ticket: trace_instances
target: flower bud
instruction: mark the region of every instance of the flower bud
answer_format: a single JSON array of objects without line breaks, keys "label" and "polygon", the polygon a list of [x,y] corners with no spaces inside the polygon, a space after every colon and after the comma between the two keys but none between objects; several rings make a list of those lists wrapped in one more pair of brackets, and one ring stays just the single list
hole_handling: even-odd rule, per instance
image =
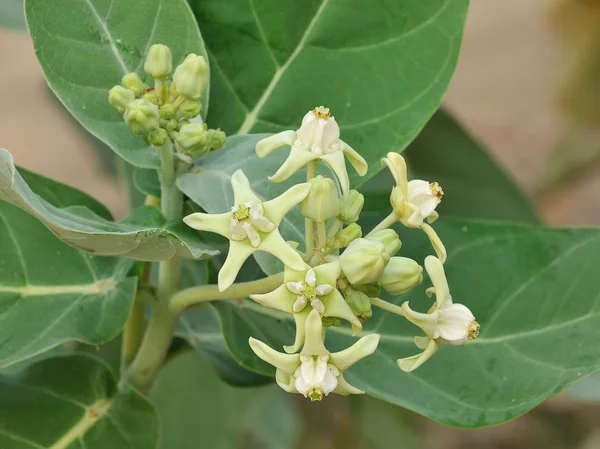
[{"label": "flower bud", "polygon": [[135,94],[130,90],[123,87],[124,86],[117,85],[110,89],[108,98],[109,102],[118,112],[122,114],[125,110],[128,104],[135,100]]},{"label": "flower bud", "polygon": [[156,130],[159,126],[159,114],[158,107],[145,99],[138,99],[130,103],[127,107],[124,114],[124,118],[127,125],[136,135],[144,135]]},{"label": "flower bud", "polygon": [[202,106],[200,102],[196,100],[185,100],[181,105],[178,110],[180,116],[185,119],[191,119],[197,117],[200,113],[202,109]]},{"label": "flower bud", "polygon": [[207,145],[208,151],[212,151],[217,150],[223,148],[226,140],[226,135],[222,130],[218,129],[207,129],[207,139],[208,143]]},{"label": "flower bud", "polygon": [[372,315],[371,303],[369,297],[363,293],[352,289],[346,289],[347,294],[346,301],[359,320],[363,323],[368,317],[369,319]]},{"label": "flower bud", "polygon": [[201,149],[205,146],[207,141],[206,130],[203,124],[195,123],[190,123],[182,126],[177,139],[182,148],[190,152],[193,152]]},{"label": "flower bud", "polygon": [[340,326],[341,324],[341,319],[336,317],[322,317],[322,321],[323,327],[333,327]]},{"label": "flower bud", "polygon": [[127,89],[131,90],[135,95],[137,97],[141,96],[145,92],[148,87],[141,79],[136,73],[132,72],[127,74],[123,76],[122,81],[122,85]]},{"label": "flower bud", "polygon": [[156,89],[153,88],[149,90],[141,97],[146,99],[153,104],[158,105],[159,105],[161,100],[159,94],[156,90]]},{"label": "flower bud", "polygon": [[207,90],[209,82],[209,67],[204,57],[194,54],[189,54],[182,63],[176,69],[173,78],[177,91],[181,94],[192,99],[199,99],[202,93]]},{"label": "flower bud", "polygon": [[165,129],[169,132],[174,131],[178,128],[179,124],[179,122],[175,119],[170,119],[172,120],[168,120],[165,125]]},{"label": "flower bud", "polygon": [[172,120],[175,116],[175,107],[171,104],[164,104],[160,109],[160,115],[161,119],[168,120]]},{"label": "flower bud", "polygon": [[402,244],[397,234],[394,230],[390,229],[383,229],[372,234],[365,238],[369,240],[379,242],[383,244],[386,252],[390,257],[397,253],[401,247]]},{"label": "flower bud", "polygon": [[144,66],[144,69],[146,73],[157,79],[161,79],[164,78],[172,72],[172,56],[170,48],[164,45],[159,44],[155,44],[150,47]]},{"label": "flower bud", "polygon": [[385,269],[383,275],[380,279],[380,285],[389,293],[393,295],[400,295],[406,293],[414,287],[420,285],[423,279],[423,268],[415,261],[409,258],[401,257],[392,257]]},{"label": "flower bud", "polygon": [[320,175],[309,181],[313,185],[308,195],[301,204],[301,211],[303,216],[318,222],[322,222],[334,217],[339,213],[339,202],[337,189],[335,183],[332,179],[324,177]]},{"label": "flower bud", "polygon": [[356,223],[352,223],[340,231],[332,242],[330,246],[334,248],[342,248],[346,247],[353,241],[358,238],[362,237],[362,231],[360,226]]},{"label": "flower bud", "polygon": [[350,190],[349,193],[342,202],[340,206],[340,212],[337,218],[341,221],[345,223],[353,223],[357,221],[359,217],[363,207],[364,203],[364,196],[355,190]]},{"label": "flower bud", "polygon": [[378,282],[374,282],[372,283],[356,285],[352,285],[352,288],[355,290],[365,294],[370,298],[375,298],[379,297],[381,292],[381,288]]},{"label": "flower bud", "polygon": [[161,128],[159,128],[154,131],[153,131],[148,135],[148,139],[151,144],[158,147],[163,145],[167,142],[168,138],[169,138],[168,133],[165,129]]},{"label": "flower bud", "polygon": [[351,284],[364,284],[377,281],[381,276],[390,258],[389,254],[385,250],[384,244],[376,241],[360,238],[353,241],[339,257],[340,266]]}]

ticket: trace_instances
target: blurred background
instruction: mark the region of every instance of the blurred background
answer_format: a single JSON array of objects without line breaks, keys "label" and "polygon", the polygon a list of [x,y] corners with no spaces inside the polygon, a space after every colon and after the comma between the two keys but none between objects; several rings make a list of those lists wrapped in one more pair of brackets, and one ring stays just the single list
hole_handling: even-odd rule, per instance
[{"label": "blurred background", "polygon": [[[534,200],[542,220],[553,226],[600,225],[600,0],[475,0],[470,9],[458,68],[443,105],[452,112]],[[207,432],[221,433],[242,428],[259,435],[266,419],[281,432],[279,442],[263,442],[256,448],[310,447],[314,449],[343,448],[487,448],[600,448],[600,406],[594,404],[594,393],[600,402],[600,380],[591,379],[576,387],[575,391],[561,394],[521,418],[496,427],[476,430],[453,429],[432,422],[411,413],[367,398],[329,398],[319,407],[282,396],[270,386],[255,392],[241,391],[223,384],[194,356],[186,355],[173,362],[189,367],[188,373],[205,372],[188,380],[202,385],[206,394],[185,405],[197,409],[190,417],[205,423]],[[111,173],[113,162],[101,158],[97,143],[64,112],[46,85],[26,31],[17,28],[13,30],[0,28],[0,81],[1,90],[0,139],[19,165],[77,187],[102,201],[119,219],[127,214],[128,206],[124,189]],[[224,407],[217,426],[195,402],[234,406],[248,402],[247,413],[230,415]],[[253,447],[252,438],[237,437],[237,443],[219,442],[205,447]],[[182,447],[196,448],[195,443],[182,441]],[[3,15],[1,3],[14,0],[0,0],[0,23]],[[155,390],[154,395],[174,394]]]}]

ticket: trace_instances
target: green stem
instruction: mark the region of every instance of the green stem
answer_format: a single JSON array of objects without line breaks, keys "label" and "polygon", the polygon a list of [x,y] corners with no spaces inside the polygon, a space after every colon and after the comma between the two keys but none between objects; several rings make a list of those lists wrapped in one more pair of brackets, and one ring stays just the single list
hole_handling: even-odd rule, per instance
[{"label": "green stem", "polygon": [[[305,218],[305,240],[306,244],[305,249],[306,254],[311,255],[313,251],[313,222],[310,218]],[[307,166],[307,182],[314,178],[316,175],[316,161],[310,161]]]},{"label": "green stem", "polygon": [[222,292],[219,291],[217,285],[204,285],[193,287],[180,291],[173,296],[169,304],[172,313],[179,314],[189,307],[195,305],[210,301],[243,298],[253,294],[267,293],[279,287],[283,282],[283,272],[272,276],[254,281],[234,284],[226,290]]},{"label": "green stem", "polygon": [[342,228],[344,223],[338,219],[336,219],[334,223],[328,232],[327,236],[327,240],[331,240],[335,238],[338,233]]},{"label": "green stem", "polygon": [[390,303],[379,298],[370,298],[371,303],[372,305],[382,309],[401,316],[404,316],[404,314],[401,307]]},{"label": "green stem", "polygon": [[133,359],[138,351],[143,339],[146,324],[145,317],[145,305],[138,295],[136,295],[129,317],[123,332],[121,354],[121,370],[126,369]]},{"label": "green stem", "polygon": [[369,232],[366,237],[370,236],[374,233],[383,229],[387,229],[398,221],[398,218],[394,211],[392,212],[374,228]]},{"label": "green stem", "polygon": [[326,250],[327,242],[327,235],[326,226],[325,222],[318,222],[316,223],[317,233],[317,242],[318,250],[320,253],[325,251]]}]

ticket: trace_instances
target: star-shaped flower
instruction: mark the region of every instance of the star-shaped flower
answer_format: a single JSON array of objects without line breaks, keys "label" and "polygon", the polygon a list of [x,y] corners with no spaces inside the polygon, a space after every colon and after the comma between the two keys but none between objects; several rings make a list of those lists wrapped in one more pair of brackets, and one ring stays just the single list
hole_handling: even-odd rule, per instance
[{"label": "star-shaped flower", "polygon": [[241,267],[248,257],[258,250],[268,252],[281,260],[286,266],[300,270],[304,269],[305,264],[302,258],[283,238],[278,230],[278,226],[287,212],[302,201],[308,194],[311,187],[310,183],[305,183],[293,186],[277,198],[264,202],[252,191],[248,179],[240,169],[232,174],[232,184],[234,196],[234,205],[228,213],[216,214],[194,213],[185,217],[184,222],[189,226],[198,230],[217,233],[229,239],[230,243],[229,251],[225,262],[218,273],[218,284],[220,292],[226,290],[234,281]]},{"label": "star-shaped flower", "polygon": [[283,146],[290,145],[291,149],[289,156],[275,174],[268,178],[274,182],[280,182],[286,180],[293,174],[311,161],[322,160],[328,164],[338,177],[343,193],[347,194],[349,190],[349,181],[344,158],[344,154],[360,176],[364,176],[368,168],[366,161],[353,149],[340,139],[340,130],[334,117],[330,115],[330,109],[320,106],[305,114],[301,127],[296,131],[290,130],[284,131],[259,141],[256,146],[256,153],[261,159]]},{"label": "star-shaped flower", "polygon": [[409,372],[417,368],[435,354],[442,343],[447,342],[454,345],[460,345],[478,336],[480,327],[472,313],[467,307],[461,304],[453,303],[450,293],[442,262],[434,256],[428,256],[425,260],[425,267],[434,286],[427,290],[427,295],[436,294],[436,304],[426,313],[415,312],[409,306],[408,301],[402,304],[403,315],[410,321],[425,331],[426,337],[415,337],[415,343],[419,348],[425,350],[421,354],[398,360],[398,364],[402,370]]},{"label": "star-shaped flower", "polygon": [[293,314],[296,324],[296,335],[294,344],[290,346],[284,346],[284,350],[289,353],[295,353],[300,349],[305,340],[305,325],[307,318],[312,310],[316,310],[320,316],[341,318],[346,320],[352,324],[353,334],[357,334],[362,329],[362,325],[335,285],[342,272],[338,260],[311,268],[308,264],[304,266],[303,270],[294,270],[289,267],[285,267],[284,274],[284,283],[271,293],[250,295],[252,299],[265,306]]},{"label": "star-shaped flower", "polygon": [[350,385],[343,377],[343,372],[358,361],[374,352],[378,345],[380,336],[376,334],[371,334],[363,337],[352,346],[339,352],[331,353],[325,347],[323,341],[323,328],[321,316],[314,308],[308,316],[305,322],[306,341],[300,354],[287,354],[276,351],[264,343],[253,338],[249,339],[250,346],[257,356],[266,362],[276,367],[276,381],[281,388],[290,393],[299,393],[314,401],[320,400],[331,392],[342,395],[357,394],[363,394],[364,392]]}]

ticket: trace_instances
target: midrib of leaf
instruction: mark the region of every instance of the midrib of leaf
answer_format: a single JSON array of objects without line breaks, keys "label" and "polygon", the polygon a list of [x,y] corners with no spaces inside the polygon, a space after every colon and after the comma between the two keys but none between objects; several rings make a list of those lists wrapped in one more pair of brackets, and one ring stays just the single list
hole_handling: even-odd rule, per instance
[{"label": "midrib of leaf", "polygon": [[293,52],[283,66],[276,70],[272,79],[259,100],[251,112],[247,116],[237,133],[238,134],[246,134],[250,131],[257,121],[258,115],[263,107],[264,106],[283,75],[298,55],[302,50],[312,30],[329,1],[330,0],[323,0],[308,26],[305,32],[302,36]]},{"label": "midrib of leaf", "polygon": [[115,289],[117,285],[117,280],[113,277],[103,279],[87,284],[79,284],[55,286],[49,285],[37,285],[29,284],[17,286],[0,285],[0,292],[14,293],[18,293],[24,296],[41,296],[67,294],[104,294]]},{"label": "midrib of leaf", "polygon": [[47,449],[66,449],[77,439],[81,438],[88,430],[107,414],[111,403],[106,399],[101,399],[85,409],[83,417],[72,427],[58,441]]},{"label": "midrib of leaf", "polygon": [[99,25],[102,31],[108,40],[111,49],[123,71],[123,75],[129,72],[128,68],[121,56],[117,47],[114,39],[108,28],[91,1],[92,0],[84,0],[88,5],[93,16]]}]

